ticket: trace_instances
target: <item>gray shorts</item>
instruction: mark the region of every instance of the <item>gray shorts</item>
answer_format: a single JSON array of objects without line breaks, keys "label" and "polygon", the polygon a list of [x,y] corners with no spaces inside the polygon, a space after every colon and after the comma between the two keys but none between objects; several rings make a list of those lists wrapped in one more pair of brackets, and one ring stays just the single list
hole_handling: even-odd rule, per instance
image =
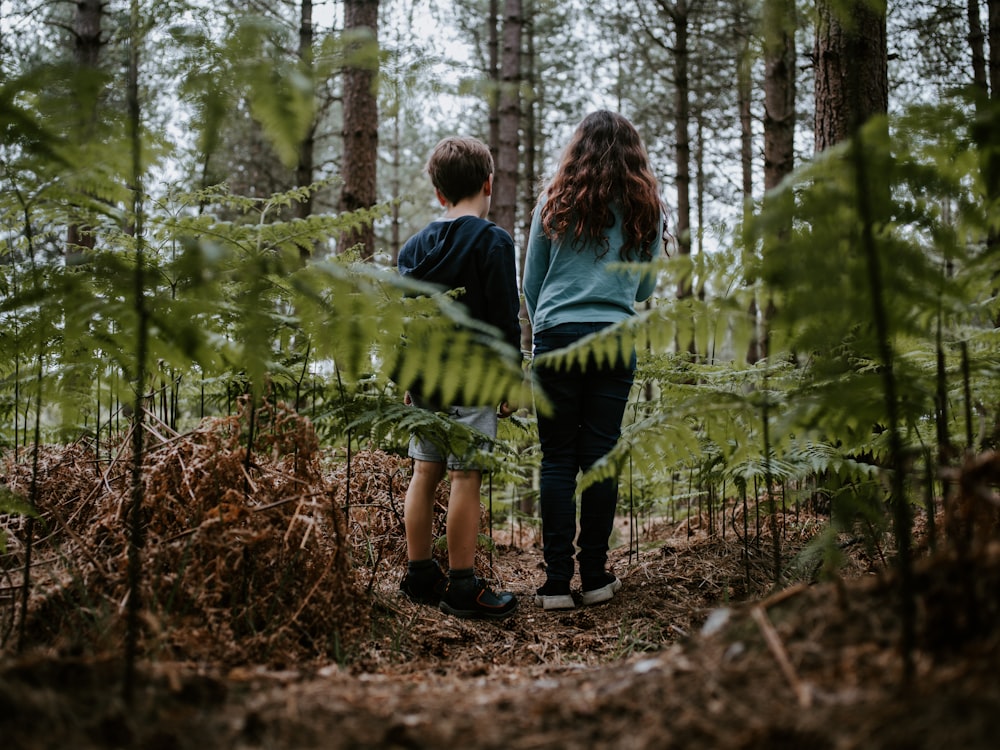
[{"label": "gray shorts", "polygon": [[[476,463],[474,454],[477,450],[489,446],[486,441],[470,448],[469,453],[473,455],[461,456],[451,454],[445,455],[441,448],[428,440],[423,440],[414,435],[409,442],[408,456],[414,459],[438,463],[446,463],[448,470],[483,470],[482,466]],[[497,433],[497,413],[495,407],[484,407],[452,406],[444,410],[451,418],[461,424],[483,433],[490,438],[495,438]]]}]

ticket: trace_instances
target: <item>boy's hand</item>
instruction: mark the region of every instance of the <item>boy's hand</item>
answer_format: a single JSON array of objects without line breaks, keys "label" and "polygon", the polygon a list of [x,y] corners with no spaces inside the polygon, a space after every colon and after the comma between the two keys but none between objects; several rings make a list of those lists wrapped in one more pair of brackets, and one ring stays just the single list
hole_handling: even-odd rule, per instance
[{"label": "boy's hand", "polygon": [[406,390],[404,393],[403,402],[405,403],[403,404],[408,406],[412,404],[412,397],[410,391]]},{"label": "boy's hand", "polygon": [[508,418],[514,413],[515,409],[511,407],[508,402],[504,401],[498,406],[497,413],[498,418]]}]

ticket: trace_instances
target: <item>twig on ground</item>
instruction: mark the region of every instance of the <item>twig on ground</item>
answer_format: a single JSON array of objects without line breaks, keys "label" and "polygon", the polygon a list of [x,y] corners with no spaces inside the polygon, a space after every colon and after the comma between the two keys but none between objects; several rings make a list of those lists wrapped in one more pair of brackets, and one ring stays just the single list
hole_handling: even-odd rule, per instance
[{"label": "twig on ground", "polygon": [[801,708],[809,708],[811,704],[811,694],[807,686],[799,680],[778,634],[761,606],[757,605],[751,608],[751,615],[760,628],[767,644],[787,680],[795,693]]}]

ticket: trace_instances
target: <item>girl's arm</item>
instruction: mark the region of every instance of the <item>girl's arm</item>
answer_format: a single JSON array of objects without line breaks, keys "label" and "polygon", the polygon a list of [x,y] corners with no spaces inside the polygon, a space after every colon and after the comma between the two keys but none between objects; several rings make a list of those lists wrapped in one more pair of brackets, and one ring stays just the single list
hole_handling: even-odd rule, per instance
[{"label": "girl's arm", "polygon": [[529,233],[523,280],[523,289],[529,321],[533,322],[541,286],[548,269],[551,249],[551,242],[543,230],[541,224],[541,201],[534,210]]}]

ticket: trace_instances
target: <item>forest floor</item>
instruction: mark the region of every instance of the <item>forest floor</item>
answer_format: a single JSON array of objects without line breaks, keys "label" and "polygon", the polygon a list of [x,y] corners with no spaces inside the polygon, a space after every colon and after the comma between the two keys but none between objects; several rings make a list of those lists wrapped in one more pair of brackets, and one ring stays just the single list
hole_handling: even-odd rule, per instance
[{"label": "forest floor", "polygon": [[[545,578],[534,534],[496,530],[489,564],[494,581],[521,597],[517,613],[501,623],[460,620],[408,601],[398,591],[401,565],[383,566],[367,586],[363,634],[354,636],[341,658],[247,660],[222,638],[193,658],[142,655],[135,673],[130,702],[125,702],[121,649],[72,646],[65,638],[16,653],[10,646],[0,655],[0,745],[6,750],[137,748],[148,750],[284,748],[674,748],[697,750],[970,748],[994,750],[1000,741],[1000,556],[994,544],[980,544],[975,555],[929,554],[919,549],[914,570],[912,647],[905,649],[899,579],[861,546],[844,539],[849,564],[835,581],[770,584],[774,549],[767,537],[746,545],[730,530],[726,539],[697,522],[645,521],[638,530],[623,518],[610,564],[624,586],[609,604],[544,613],[533,603],[533,591]],[[781,560],[786,567],[812,534],[811,523],[787,517],[779,528]]]}]

